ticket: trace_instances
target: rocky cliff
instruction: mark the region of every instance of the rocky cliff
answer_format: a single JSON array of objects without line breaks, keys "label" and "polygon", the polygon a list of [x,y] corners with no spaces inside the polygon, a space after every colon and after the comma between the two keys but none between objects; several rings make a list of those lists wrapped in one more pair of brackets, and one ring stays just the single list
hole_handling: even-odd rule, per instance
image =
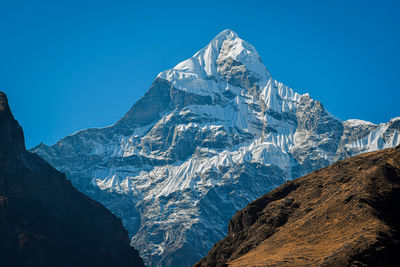
[{"label": "rocky cliff", "polygon": [[121,220],[114,215],[98,202],[92,200],[75,189],[63,174],[59,172],[36,155],[25,151],[24,137],[22,128],[14,118],[9,107],[6,95],[0,91],[0,241],[0,266],[135,266],[144,266],[143,262],[136,250],[130,246],[128,232],[123,228]]}]

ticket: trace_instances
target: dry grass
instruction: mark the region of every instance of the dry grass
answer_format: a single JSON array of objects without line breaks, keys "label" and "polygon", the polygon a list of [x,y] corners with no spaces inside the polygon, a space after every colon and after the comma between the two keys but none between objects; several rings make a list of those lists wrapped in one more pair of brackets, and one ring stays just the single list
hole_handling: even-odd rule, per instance
[{"label": "dry grass", "polygon": [[215,245],[206,258],[199,262],[200,266],[225,265],[236,266],[340,266],[386,264],[383,266],[397,266],[391,259],[399,257],[395,251],[399,251],[398,234],[400,219],[400,149],[388,149],[380,151],[364,154],[337,163],[290,182],[282,186],[251,203],[244,209],[236,214],[230,223],[230,230],[227,237]]}]

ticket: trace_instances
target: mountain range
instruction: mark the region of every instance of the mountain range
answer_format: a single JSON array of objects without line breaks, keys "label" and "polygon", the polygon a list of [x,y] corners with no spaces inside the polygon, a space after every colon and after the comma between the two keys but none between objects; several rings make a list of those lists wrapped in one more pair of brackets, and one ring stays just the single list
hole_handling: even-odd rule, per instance
[{"label": "mountain range", "polygon": [[51,146],[41,144],[31,150],[64,173],[76,188],[89,197],[103,204],[122,220],[130,235],[132,245],[137,248],[148,266],[190,266],[206,255],[213,245],[227,234],[229,218],[249,203],[287,181],[351,156],[361,153],[395,146],[400,143],[400,116],[380,125],[356,119],[342,121],[329,113],[319,101],[313,99],[307,94],[300,95],[287,86],[275,80],[265,66],[255,48],[230,30],[225,30],[216,36],[211,42],[192,57],[159,74],[143,97],[134,104],[125,116],[111,126],[83,130],[66,137]]}]

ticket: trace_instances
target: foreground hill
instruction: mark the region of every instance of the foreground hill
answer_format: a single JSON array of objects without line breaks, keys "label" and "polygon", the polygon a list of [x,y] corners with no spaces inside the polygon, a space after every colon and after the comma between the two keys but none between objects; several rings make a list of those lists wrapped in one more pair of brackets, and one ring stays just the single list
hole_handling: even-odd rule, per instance
[{"label": "foreground hill", "polygon": [[301,178],[288,182],[251,203],[233,217],[229,223],[229,233],[224,239],[215,244],[211,251],[195,266],[287,266],[398,266],[400,259],[400,147],[396,147],[353,157],[313,172]]},{"label": "foreground hill", "polygon": [[160,73],[144,96],[117,122],[109,127],[83,130],[66,137],[50,147],[42,144],[31,150],[65,174],[76,188],[91,198],[100,202],[121,218],[131,237],[132,243],[141,253],[147,265],[165,267],[190,266],[206,255],[214,243],[226,236],[227,223],[237,210],[288,180],[299,177],[337,161],[357,154],[395,146],[400,142],[400,117],[378,125],[360,120],[341,121],[326,111],[323,105],[306,94],[302,95],[274,79],[262,62],[255,48],[232,31],[226,29],[192,57],[182,62],[173,68]]},{"label": "foreground hill", "polygon": [[99,203],[90,199],[72,187],[71,183],[65,179],[65,175],[59,172],[37,156],[26,151],[22,129],[11,113],[6,95],[0,91],[0,241],[0,266],[144,266],[142,260],[136,250],[129,245],[128,232],[123,228],[121,220],[114,215]]}]

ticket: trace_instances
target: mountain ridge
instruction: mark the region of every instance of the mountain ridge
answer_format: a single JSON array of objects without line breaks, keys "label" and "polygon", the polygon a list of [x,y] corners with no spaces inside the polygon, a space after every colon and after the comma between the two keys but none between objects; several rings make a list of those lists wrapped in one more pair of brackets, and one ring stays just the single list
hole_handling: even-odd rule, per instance
[{"label": "mountain ridge", "polygon": [[0,91],[0,237],[2,241],[0,245],[0,266],[61,266],[65,267],[76,266],[144,266],[143,261],[136,250],[130,246],[128,232],[123,228],[121,220],[114,215],[101,204],[89,198],[74,188],[66,178],[64,174],[59,172],[35,154],[26,151],[23,132],[22,128],[11,113],[6,94]]},{"label": "mountain ridge", "polygon": [[235,212],[253,200],[285,182],[355,154],[391,147],[399,144],[400,121],[394,120],[378,125],[345,123],[330,114],[319,101],[313,100],[308,94],[300,95],[290,88],[272,78],[254,48],[229,30],[212,41],[192,57],[173,68],[160,73],[143,97],[133,105],[124,117],[110,127],[84,130],[63,139],[51,146],[41,145],[31,150],[65,173],[75,187],[103,204],[122,219],[132,238],[132,244],[139,249],[148,266],[189,266],[205,255],[212,245],[225,235],[228,222]]},{"label": "mountain ridge", "polygon": [[195,266],[300,266],[397,266],[400,232],[400,146],[397,147],[363,154],[343,160],[286,183],[247,205],[244,209],[237,212],[230,221],[228,236],[217,242],[205,258],[198,262]]}]

